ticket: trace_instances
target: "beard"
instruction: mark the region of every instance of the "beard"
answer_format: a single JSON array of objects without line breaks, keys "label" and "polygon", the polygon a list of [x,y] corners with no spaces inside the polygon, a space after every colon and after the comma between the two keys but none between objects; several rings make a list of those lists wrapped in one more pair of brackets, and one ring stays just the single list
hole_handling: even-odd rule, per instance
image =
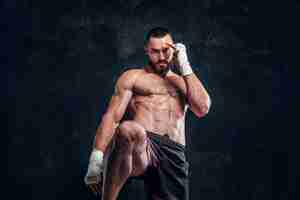
[{"label": "beard", "polygon": [[166,61],[162,61],[155,63],[154,63],[149,60],[149,64],[153,70],[153,71],[159,75],[165,76],[168,72],[170,69],[170,63],[169,63]]}]

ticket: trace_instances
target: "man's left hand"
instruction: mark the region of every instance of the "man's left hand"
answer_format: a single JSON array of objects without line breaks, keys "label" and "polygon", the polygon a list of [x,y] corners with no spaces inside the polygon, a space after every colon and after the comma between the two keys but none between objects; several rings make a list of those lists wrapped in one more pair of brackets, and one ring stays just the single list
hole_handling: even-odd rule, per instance
[{"label": "man's left hand", "polygon": [[185,76],[193,73],[191,66],[189,62],[187,54],[185,45],[181,43],[172,44],[170,43],[166,43],[175,50],[174,54],[176,61],[178,65],[179,70],[182,76]]}]

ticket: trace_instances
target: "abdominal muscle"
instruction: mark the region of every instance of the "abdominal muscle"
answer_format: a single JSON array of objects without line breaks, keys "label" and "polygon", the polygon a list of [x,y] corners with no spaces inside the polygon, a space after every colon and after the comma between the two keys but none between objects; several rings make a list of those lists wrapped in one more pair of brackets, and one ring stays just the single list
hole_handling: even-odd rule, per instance
[{"label": "abdominal muscle", "polygon": [[184,125],[185,121],[185,111],[176,104],[174,106],[174,99],[171,100],[169,99],[163,102],[158,103],[158,102],[149,100],[146,96],[138,99],[133,99],[132,105],[130,110],[133,117],[133,120],[137,122],[143,126],[147,131],[153,132],[160,135],[166,135],[172,140],[181,144],[185,145],[185,129]]}]

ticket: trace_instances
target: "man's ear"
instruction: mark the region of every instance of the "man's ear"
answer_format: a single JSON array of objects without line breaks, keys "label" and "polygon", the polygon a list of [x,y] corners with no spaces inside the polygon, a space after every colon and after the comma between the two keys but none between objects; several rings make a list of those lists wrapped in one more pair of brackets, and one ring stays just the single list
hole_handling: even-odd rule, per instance
[{"label": "man's ear", "polygon": [[144,46],[144,52],[147,56],[148,53],[148,49],[147,46]]}]

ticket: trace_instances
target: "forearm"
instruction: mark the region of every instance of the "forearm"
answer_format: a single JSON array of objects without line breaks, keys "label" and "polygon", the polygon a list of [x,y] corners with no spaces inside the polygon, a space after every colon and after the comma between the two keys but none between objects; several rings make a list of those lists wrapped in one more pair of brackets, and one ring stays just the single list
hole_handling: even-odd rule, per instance
[{"label": "forearm", "polygon": [[101,173],[104,169],[104,164],[103,162],[106,149],[112,138],[116,128],[117,123],[113,116],[113,114],[107,113],[103,115],[102,120],[96,131],[95,139],[94,140],[93,149],[90,155],[89,163],[87,173],[84,179],[86,184],[89,185],[97,184],[101,181],[102,175],[101,177]]},{"label": "forearm", "polygon": [[94,143],[94,147],[97,149],[102,151],[104,153],[108,145],[111,141],[118,125],[118,120],[114,118],[114,115],[110,113],[107,113],[103,115],[102,120],[96,131],[95,139]]},{"label": "forearm", "polygon": [[186,84],[187,92],[186,96],[189,104],[190,104],[191,108],[195,111],[195,114],[199,117],[200,117],[208,113],[211,103],[210,97],[209,96],[206,90],[201,82],[198,78],[194,73],[182,77],[184,78]]},{"label": "forearm", "polygon": [[170,45],[176,50],[177,54],[177,58],[179,70],[185,82],[186,88],[186,97],[190,106],[190,109],[199,117],[201,117],[208,113],[210,106],[211,103],[210,98],[207,92],[201,82],[195,74],[194,74],[191,66],[187,56],[186,49],[185,45],[181,43],[177,43],[174,45]]}]

